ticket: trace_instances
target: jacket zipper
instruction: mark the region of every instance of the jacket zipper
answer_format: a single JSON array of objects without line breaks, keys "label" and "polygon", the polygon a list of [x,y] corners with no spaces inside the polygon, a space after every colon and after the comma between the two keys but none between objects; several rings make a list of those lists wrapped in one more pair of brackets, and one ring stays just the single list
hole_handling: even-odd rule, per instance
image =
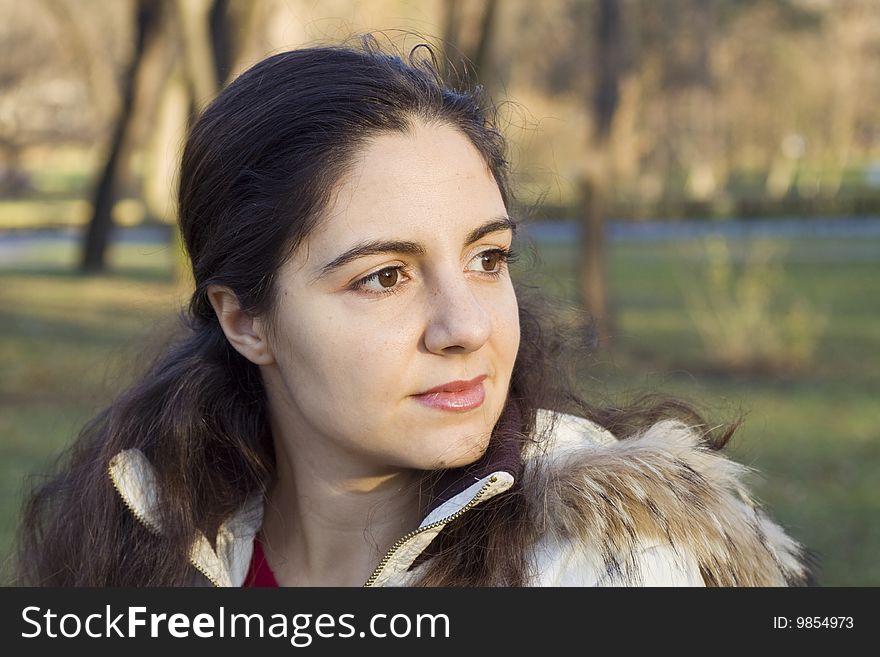
[{"label": "jacket zipper", "polygon": [[[397,540],[381,560],[364,585],[371,588],[394,555],[408,540],[424,532],[455,520],[475,506],[488,489],[497,481],[497,476],[493,475],[477,492],[467,504],[456,512],[438,521],[412,531]],[[118,486],[112,474],[112,470],[108,467],[109,478],[120,499],[135,519],[153,534],[157,534],[158,530],[130,505]],[[220,587],[220,583],[191,557],[188,562],[199,572],[215,587]]]},{"label": "jacket zipper", "polygon": [[[108,466],[108,474],[112,485],[124,505],[136,520],[146,528],[150,532],[157,535],[160,531],[155,527],[144,517],[134,509],[122,493],[113,476],[112,469]],[[211,575],[192,558],[188,559],[192,566],[198,571],[215,587],[220,587],[219,581]]]},{"label": "jacket zipper", "polygon": [[458,518],[469,510],[478,503],[480,499],[485,493],[497,480],[497,476],[492,475],[486,484],[485,483],[468,503],[456,512],[438,521],[412,531],[397,540],[381,560],[371,575],[365,583],[363,587],[372,587],[384,569],[397,551],[408,541],[412,538],[422,533],[438,526],[447,524]]}]

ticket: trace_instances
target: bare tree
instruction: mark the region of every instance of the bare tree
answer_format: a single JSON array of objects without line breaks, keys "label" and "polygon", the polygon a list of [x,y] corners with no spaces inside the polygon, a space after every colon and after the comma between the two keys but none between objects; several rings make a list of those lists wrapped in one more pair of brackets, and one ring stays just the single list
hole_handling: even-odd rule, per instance
[{"label": "bare tree", "polygon": [[613,321],[610,310],[608,289],[606,227],[608,196],[611,179],[611,167],[610,146],[613,122],[620,102],[620,87],[626,64],[622,12],[619,0],[599,0],[595,31],[595,58],[598,77],[590,101],[594,123],[591,147],[584,153],[587,160],[580,183],[581,259],[579,270],[581,297],[584,307],[592,314],[598,339],[606,343],[611,340]]},{"label": "bare tree", "polygon": [[[82,259],[82,269],[88,273],[106,269],[105,255],[113,225],[112,208],[117,196],[125,161],[132,150],[145,148],[152,131],[144,128],[152,124],[166,94],[173,92],[174,52],[179,48],[183,54],[183,72],[189,97],[190,119],[217,94],[218,86],[230,73],[232,54],[227,16],[228,0],[175,0],[173,5],[167,0],[137,0],[135,45],[130,63],[123,80],[120,110],[110,143],[107,156],[94,196],[94,212],[88,228]],[[145,189],[150,186],[149,177],[162,167],[147,169],[142,183]]]},{"label": "bare tree", "polygon": [[444,0],[443,10],[443,43],[445,51],[444,71],[448,78],[454,77],[459,68],[464,72],[470,70],[477,81],[486,86],[490,83],[491,47],[497,22],[498,6],[497,0],[486,0],[482,3],[471,3],[466,6],[459,0]]},{"label": "bare tree", "polygon": [[106,251],[113,225],[112,210],[124,145],[132,124],[137,83],[143,60],[143,56],[150,41],[156,37],[160,23],[161,6],[159,0],[138,0],[136,11],[136,29],[134,46],[130,63],[122,82],[121,105],[108,150],[108,154],[93,196],[93,214],[89,223],[81,260],[81,269],[86,272],[98,272],[106,269]]},{"label": "bare tree", "polygon": [[[89,66],[82,61],[90,58],[80,48],[78,27],[64,23],[54,11],[55,3],[43,2],[17,3],[12,0],[0,0],[0,51],[4,54],[0,60],[0,195],[17,196],[36,192],[26,159],[27,150],[57,144],[88,143],[94,138],[101,123],[101,112],[96,103],[94,93],[106,76],[94,74],[99,67],[104,74],[112,68],[108,65],[92,67],[88,76],[79,77]],[[100,24],[105,22],[103,16],[93,22]]]},{"label": "bare tree", "polygon": [[180,22],[187,76],[196,111],[200,110],[216,95],[218,88],[218,66],[212,39],[212,11],[215,4],[214,0],[176,0],[177,15]]}]

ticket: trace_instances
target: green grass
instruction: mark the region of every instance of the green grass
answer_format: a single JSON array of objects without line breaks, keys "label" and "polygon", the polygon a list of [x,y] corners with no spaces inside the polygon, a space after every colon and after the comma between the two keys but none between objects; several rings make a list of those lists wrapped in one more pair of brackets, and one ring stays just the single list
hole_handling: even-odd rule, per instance
[{"label": "green grass", "polygon": [[[82,278],[74,270],[77,253],[72,245],[51,244],[32,251],[15,253],[10,263],[0,266],[0,555],[6,555],[10,550],[27,476],[44,471],[94,411],[103,405],[131,378],[133,366],[155,342],[170,331],[185,291],[172,280],[170,250],[152,245],[116,247],[111,252],[112,274]],[[0,581],[8,581],[10,563],[5,559],[0,560]]]},{"label": "green grass", "polygon": [[[830,318],[814,363],[801,373],[728,376],[706,367],[703,346],[686,313],[680,284],[693,278],[702,254],[697,243],[630,243],[613,246],[609,263],[617,318],[612,350],[600,351],[582,383],[585,392],[598,401],[627,398],[641,391],[662,391],[692,400],[712,417],[723,421],[744,413],[745,421],[729,449],[732,456],[758,470],[752,488],[774,517],[821,558],[820,582],[826,585],[880,585],[880,438],[880,258],[880,240],[786,241],[785,269],[787,285],[779,298],[802,296]],[[9,553],[27,475],[43,470],[72,438],[84,421],[131,378],[135,361],[167,335],[187,290],[172,280],[170,249],[152,246],[114,248],[112,275],[83,278],[73,273],[76,252],[70,245],[42,247],[0,267],[0,555]],[[542,244],[536,273],[550,294],[573,301],[575,251],[571,245]],[[9,577],[8,563],[0,572],[0,582]]]},{"label": "green grass", "polygon": [[[731,455],[759,471],[752,486],[771,514],[820,557],[819,583],[827,585],[880,585],[880,485],[880,239],[785,240],[784,285],[778,296],[782,302],[798,296],[830,318],[813,363],[802,371],[748,376],[722,375],[707,366],[704,347],[687,313],[682,290],[702,267],[700,243],[627,243],[613,246],[609,266],[616,318],[612,349],[597,353],[597,363],[582,386],[598,400],[633,398],[638,392],[658,391],[681,396],[721,421],[744,415],[745,421],[729,447]],[[571,303],[577,297],[574,282],[576,252],[572,245],[554,244],[541,247],[541,262],[530,270],[556,296]],[[730,251],[738,254],[747,244],[733,242]]]}]

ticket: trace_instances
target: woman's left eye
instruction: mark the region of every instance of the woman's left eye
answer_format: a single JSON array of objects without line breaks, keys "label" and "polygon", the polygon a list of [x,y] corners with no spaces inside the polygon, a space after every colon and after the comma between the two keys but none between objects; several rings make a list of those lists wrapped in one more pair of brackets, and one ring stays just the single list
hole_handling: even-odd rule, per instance
[{"label": "woman's left eye", "polygon": [[477,262],[477,271],[481,273],[494,274],[500,274],[503,268],[504,264],[512,260],[512,251],[503,249],[490,249],[480,253],[471,260],[471,263]]}]

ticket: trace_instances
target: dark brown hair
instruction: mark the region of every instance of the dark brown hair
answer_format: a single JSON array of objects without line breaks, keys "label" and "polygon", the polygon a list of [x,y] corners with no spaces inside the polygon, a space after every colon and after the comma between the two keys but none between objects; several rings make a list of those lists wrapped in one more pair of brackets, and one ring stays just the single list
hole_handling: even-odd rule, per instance
[{"label": "dark brown hair", "polygon": [[[19,581],[30,585],[105,586],[187,585],[194,580],[188,552],[197,530],[212,538],[223,519],[241,507],[250,496],[268,488],[276,468],[260,370],[229,346],[206,294],[209,284],[231,287],[244,310],[272,318],[276,272],[317,223],[335,187],[364,141],[380,133],[408,131],[415,121],[453,126],[471,140],[492,172],[507,207],[511,202],[504,140],[495,126],[492,105],[479,91],[452,90],[441,82],[429,48],[415,48],[407,58],[387,53],[367,38],[360,47],[320,47],[281,53],[258,63],[231,83],[200,116],[187,138],[180,174],[179,218],[196,285],[185,318],[185,333],[157,357],[145,374],[84,427],[55,475],[33,492],[25,507],[19,538]],[[684,417],[692,426],[703,423],[685,404],[665,401],[628,409],[594,408],[576,394],[573,377],[560,376],[559,362],[569,361],[570,340],[548,320],[552,313],[522,285],[517,286],[522,337],[505,410],[492,438],[505,430],[521,441],[532,435],[539,407],[577,413],[625,436],[667,416]],[[515,487],[449,527],[438,540],[421,583],[432,585],[523,584],[527,575],[527,545],[533,539],[526,500]],[[139,448],[155,466],[163,532],[151,533],[132,516],[113,489],[107,471],[109,461],[119,450]],[[502,421],[513,412],[517,419],[515,427]]]}]

